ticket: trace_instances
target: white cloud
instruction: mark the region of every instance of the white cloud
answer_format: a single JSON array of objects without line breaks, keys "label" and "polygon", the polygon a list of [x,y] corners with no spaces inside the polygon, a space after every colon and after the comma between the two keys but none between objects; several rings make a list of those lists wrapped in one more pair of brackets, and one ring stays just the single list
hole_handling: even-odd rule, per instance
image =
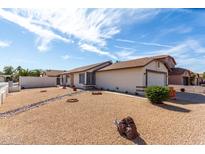
[{"label": "white cloud", "polygon": [[161,47],[165,47],[169,48],[173,47],[173,46],[162,44],[157,43],[143,42],[136,42],[143,45],[152,46]]},{"label": "white cloud", "polygon": [[136,41],[124,39],[116,39],[116,41],[124,42],[129,43],[135,43]]},{"label": "white cloud", "polygon": [[37,41],[37,45],[38,43],[37,48],[40,52],[46,52],[49,48],[49,43],[51,40],[50,39],[42,38],[38,38]]},{"label": "white cloud", "polygon": [[92,45],[86,44],[82,44],[81,43],[80,48],[86,51],[96,53],[100,55],[105,55],[111,58],[116,59],[117,57],[109,52],[101,50],[96,47]]},{"label": "white cloud", "polygon": [[163,44],[151,42],[140,42],[132,40],[122,39],[116,39],[116,41],[118,41],[128,43],[135,44],[136,43],[149,46],[165,47],[166,47],[170,48],[174,46]]},{"label": "white cloud", "polygon": [[44,28],[38,25],[32,23],[32,20],[30,16],[26,17],[24,17],[20,15],[16,12],[15,11],[11,12],[0,9],[0,17],[4,18],[5,19],[15,23],[24,28],[38,35],[41,40],[43,41],[40,45],[38,49],[41,49],[39,50],[43,51],[47,49],[46,45],[52,40],[54,39],[58,39],[65,42],[69,42],[69,40],[61,36],[56,34],[50,30]]},{"label": "white cloud", "polygon": [[66,60],[70,59],[70,56],[69,55],[66,55],[62,56],[63,61],[64,60]]},{"label": "white cloud", "polygon": [[158,14],[159,10],[153,9],[0,9],[0,17],[15,23],[40,37],[39,38],[38,50],[43,51],[48,50],[49,43],[53,40],[60,40],[68,43],[71,39],[75,38],[84,43],[92,44],[95,46],[105,47],[107,43],[108,39],[110,39],[120,32],[121,28],[121,25],[128,24],[139,21],[150,19]]},{"label": "white cloud", "polygon": [[205,47],[203,47],[199,41],[191,39],[192,40],[186,40],[171,48],[151,52],[147,53],[152,56],[152,55],[167,54],[171,55],[175,58],[177,63],[179,67],[184,67],[197,72],[203,71],[205,63],[204,59],[205,51]]},{"label": "white cloud", "polygon": [[164,32],[168,33],[172,33],[175,32],[183,34],[183,33],[187,33],[191,32],[193,28],[191,27],[186,26],[182,25],[180,26],[168,29]]},{"label": "white cloud", "polygon": [[130,51],[135,51],[135,49],[134,48],[126,47],[122,46],[114,45],[115,48],[117,48]]},{"label": "white cloud", "polygon": [[11,42],[7,41],[1,41],[0,39],[0,48],[2,48],[9,47],[11,44]]},{"label": "white cloud", "polygon": [[200,41],[192,39],[188,39],[190,40],[186,40],[176,45],[162,50],[158,50],[149,52],[142,52],[136,53],[131,51],[125,50],[118,52],[115,53],[116,56],[121,60],[127,60],[145,57],[148,57],[158,55],[167,55],[167,54],[172,56],[176,59],[177,65],[177,67],[183,67],[191,70],[197,72],[204,72],[205,60],[204,61],[205,55],[205,48],[201,43]]},{"label": "white cloud", "polygon": [[172,33],[181,34],[187,34],[191,32],[192,32],[193,28],[189,26],[185,25],[181,25],[176,27],[171,28],[161,29],[159,30],[161,31],[157,37],[158,38],[165,36],[169,34],[174,34]]},{"label": "white cloud", "polygon": [[127,51],[123,50],[125,51],[120,51],[115,53],[119,60],[129,60],[133,59],[140,58],[140,56],[135,55],[133,51]]},{"label": "white cloud", "polygon": [[177,56],[175,57],[180,56],[181,56],[193,53],[197,54],[198,53],[204,53],[205,55],[205,47],[201,46],[200,42],[196,40],[190,39],[192,40],[187,40],[169,49],[165,50],[165,49],[157,51],[158,54],[171,54]]}]

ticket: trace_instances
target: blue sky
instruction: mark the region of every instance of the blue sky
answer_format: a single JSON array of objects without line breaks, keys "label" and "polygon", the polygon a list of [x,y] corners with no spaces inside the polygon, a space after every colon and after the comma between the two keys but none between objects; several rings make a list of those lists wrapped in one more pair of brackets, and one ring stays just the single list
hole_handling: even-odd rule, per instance
[{"label": "blue sky", "polygon": [[192,70],[196,72],[205,72],[205,21],[205,9],[0,9],[0,71],[5,65],[20,66],[31,69],[55,69],[68,70],[75,67],[99,62],[107,60],[126,60],[148,56],[163,54],[168,54],[172,56],[176,59],[178,67],[184,67]]}]

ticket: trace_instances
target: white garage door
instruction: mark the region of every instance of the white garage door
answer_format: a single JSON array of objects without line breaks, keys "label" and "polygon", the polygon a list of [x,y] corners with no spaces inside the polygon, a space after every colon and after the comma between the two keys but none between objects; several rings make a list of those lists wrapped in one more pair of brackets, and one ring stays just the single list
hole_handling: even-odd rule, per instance
[{"label": "white garage door", "polygon": [[147,86],[166,86],[166,74],[162,73],[151,72],[147,72]]}]

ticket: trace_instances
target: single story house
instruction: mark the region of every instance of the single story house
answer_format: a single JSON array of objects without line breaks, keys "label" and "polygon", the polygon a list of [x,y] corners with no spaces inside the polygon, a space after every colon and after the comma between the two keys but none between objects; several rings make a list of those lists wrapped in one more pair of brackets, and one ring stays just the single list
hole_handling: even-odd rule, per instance
[{"label": "single story house", "polygon": [[113,63],[109,61],[104,62],[86,66],[74,69],[64,73],[63,75],[69,76],[69,85],[74,86],[78,88],[94,88],[119,91],[130,93],[136,93],[137,91],[141,91],[146,87],[155,85],[164,86],[168,86],[168,75],[169,69],[171,72],[171,67],[173,67],[176,63],[173,57],[166,55],[158,56],[148,57],[132,60]]},{"label": "single story house", "polygon": [[157,85],[160,86],[167,86],[168,84],[168,70],[170,69],[166,62],[165,63],[162,59],[158,59],[158,57],[145,57],[147,58],[143,58],[132,60],[115,63],[111,65],[101,69],[97,71],[96,76],[96,87],[100,89],[112,90],[117,91],[128,93],[139,93],[144,90],[145,87]]},{"label": "single story house", "polygon": [[169,73],[169,84],[178,85],[189,85],[191,84],[190,80],[191,76],[191,72],[189,70],[182,68],[171,68],[171,71]]}]

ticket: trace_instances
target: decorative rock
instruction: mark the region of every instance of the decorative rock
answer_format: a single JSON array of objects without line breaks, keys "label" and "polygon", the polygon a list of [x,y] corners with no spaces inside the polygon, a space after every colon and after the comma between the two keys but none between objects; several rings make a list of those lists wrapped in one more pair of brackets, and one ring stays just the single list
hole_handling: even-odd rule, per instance
[{"label": "decorative rock", "polygon": [[125,135],[126,129],[126,125],[127,127],[126,122],[124,119],[120,121],[117,128],[118,128],[118,130],[120,134],[120,135],[124,135],[125,137],[126,133]]},{"label": "decorative rock", "polygon": [[122,121],[117,121],[116,119],[115,123],[117,127],[118,131],[120,134],[120,135],[125,137],[130,140],[132,140],[136,138],[139,134],[137,133],[137,129],[133,119],[132,118],[128,116],[128,117],[121,120]]}]

